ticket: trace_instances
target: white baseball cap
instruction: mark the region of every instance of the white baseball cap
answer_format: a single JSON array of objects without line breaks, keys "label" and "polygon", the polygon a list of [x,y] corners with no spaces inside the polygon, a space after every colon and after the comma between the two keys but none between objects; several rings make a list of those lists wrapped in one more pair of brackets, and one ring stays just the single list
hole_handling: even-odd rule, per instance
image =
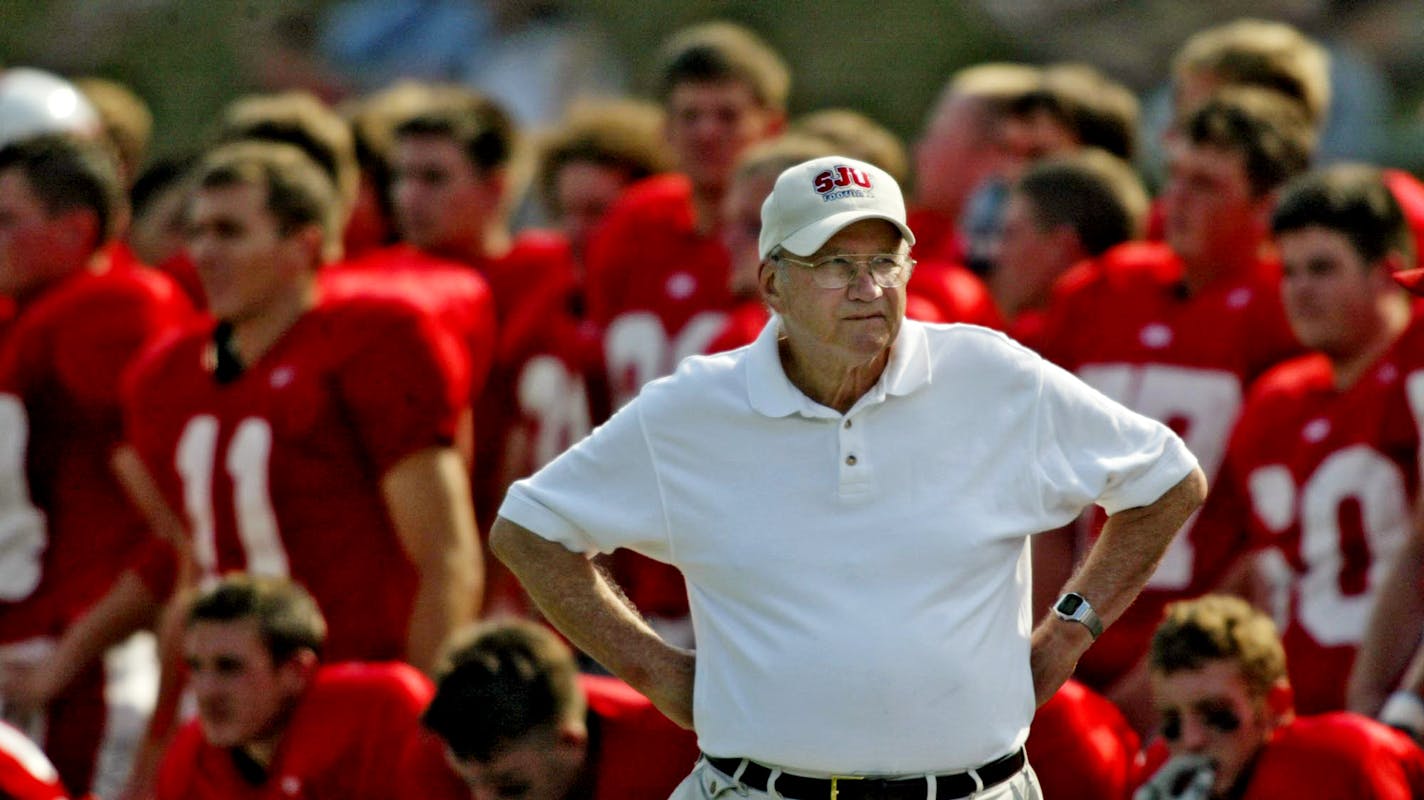
[{"label": "white baseball cap", "polygon": [[868,163],[842,156],[830,156],[810,160],[787,169],[778,176],[771,193],[762,205],[759,256],[764,259],[778,246],[796,255],[808,256],[820,249],[831,237],[850,224],[867,219],[883,219],[896,225],[908,243],[914,245],[915,239],[906,221],[906,210],[900,187],[888,173]]},{"label": "white baseball cap", "polygon": [[100,117],[88,100],[71,82],[51,73],[25,66],[0,70],[0,146],[31,137],[51,133],[97,134],[100,129]]}]

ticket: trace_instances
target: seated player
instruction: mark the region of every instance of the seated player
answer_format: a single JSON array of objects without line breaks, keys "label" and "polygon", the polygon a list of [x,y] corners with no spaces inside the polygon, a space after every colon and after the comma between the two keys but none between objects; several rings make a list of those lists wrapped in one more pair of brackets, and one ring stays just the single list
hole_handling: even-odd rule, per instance
[{"label": "seated player", "polygon": [[521,798],[525,800],[612,800],[668,797],[699,756],[694,734],[671,723],[647,699],[617,679],[576,673],[574,656],[552,631],[527,621],[482,624],[454,643],[439,677],[435,696],[424,715],[424,724],[442,738],[450,765],[464,778],[475,797]]},{"label": "seated player", "polygon": [[313,598],[289,580],[232,574],[196,597],[186,611],[182,646],[197,707],[197,717],[180,729],[161,763],[155,793],[158,800],[259,797],[377,799],[400,797],[404,791],[425,797],[422,781],[439,779],[438,773],[401,770],[405,754],[429,746],[418,715],[431,696],[431,684],[414,668],[397,662],[320,664],[327,626]]},{"label": "seated player", "polygon": [[1148,751],[1149,768],[1160,766],[1134,796],[1139,800],[1246,800],[1305,797],[1315,800],[1403,800],[1424,793],[1424,753],[1403,734],[1350,711],[1295,717],[1283,646],[1272,621],[1239,598],[1210,595],[1172,604],[1154,636],[1149,657],[1152,693],[1162,720],[1161,743]]}]

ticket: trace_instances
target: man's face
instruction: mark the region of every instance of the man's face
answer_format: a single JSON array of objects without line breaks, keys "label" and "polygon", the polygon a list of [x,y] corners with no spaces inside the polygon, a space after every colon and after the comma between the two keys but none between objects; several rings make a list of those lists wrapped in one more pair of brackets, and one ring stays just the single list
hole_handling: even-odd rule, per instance
[{"label": "man's face", "polygon": [[1253,196],[1243,154],[1233,151],[1179,140],[1172,143],[1169,155],[1169,178],[1163,193],[1166,241],[1188,265],[1207,265],[1238,262],[1243,256],[1253,256],[1261,240],[1269,198]]},{"label": "man's face", "polygon": [[1006,153],[998,136],[990,129],[993,123],[986,118],[989,112],[985,104],[974,98],[960,95],[949,97],[940,104],[915,148],[916,198],[920,205],[956,216],[961,212],[970,194],[989,176],[998,172],[1004,166]]},{"label": "man's face", "polygon": [[73,213],[52,215],[33,191],[29,180],[21,169],[13,168],[0,172],[0,294],[16,296],[31,292],[61,275],[65,266],[66,238],[79,234],[72,223]]},{"label": "man's face", "polygon": [[1267,710],[1265,698],[1254,696],[1245,683],[1238,665],[1228,660],[1216,660],[1199,669],[1178,671],[1168,674],[1154,671],[1151,677],[1154,699],[1163,722],[1162,733],[1172,756],[1191,754],[1207,758],[1214,768],[1216,776],[1212,791],[1213,796],[1223,796],[1233,785],[1274,732],[1275,722]]},{"label": "man's face", "polygon": [[1375,339],[1382,325],[1379,305],[1382,299],[1397,292],[1389,275],[1388,265],[1368,265],[1344,234],[1328,228],[1313,226],[1285,233],[1277,237],[1283,270],[1281,290],[1289,321],[1297,337],[1306,347],[1322,351],[1331,356],[1348,357],[1358,353]]},{"label": "man's face", "polygon": [[[904,315],[906,290],[904,286],[887,289],[877,285],[863,265],[849,285],[839,289],[820,288],[813,280],[810,268],[788,263],[778,266],[773,263],[762,267],[762,285],[765,292],[769,281],[775,282],[775,292],[764,295],[773,309],[780,313],[784,331],[791,342],[813,357],[823,356],[836,362],[851,363],[868,362],[886,352],[895,339]],[[895,226],[883,220],[861,220],[842,229],[815,253],[807,257],[791,256],[810,263],[835,255],[861,256],[900,252],[903,239]]]},{"label": "man's face", "polygon": [[397,140],[392,157],[393,178],[391,191],[397,228],[403,240],[418,248],[440,254],[459,255],[477,250],[489,222],[498,207],[500,190],[497,183],[475,167],[452,138],[434,134],[404,135]]},{"label": "man's face", "polygon": [[1006,203],[997,266],[988,276],[993,295],[1007,314],[1045,305],[1054,280],[1084,254],[1070,226],[1060,226],[1046,229],[1041,226],[1033,202],[1022,193],[1013,192]]},{"label": "man's face", "polygon": [[677,86],[669,94],[666,104],[665,136],[681,171],[688,175],[696,188],[722,191],[730,179],[737,157],[748,147],[776,133],[782,121],[782,114],[761,104],[750,87],[739,81],[684,83]]},{"label": "man's face", "polygon": [[761,206],[774,187],[776,176],[751,174],[734,179],[723,199],[722,209],[723,223],[721,230],[722,242],[731,256],[732,267],[729,277],[731,292],[738,298],[752,298],[757,296],[757,275],[760,262],[758,239],[761,225]]},{"label": "man's face", "polygon": [[268,208],[265,187],[243,183],[199,189],[193,194],[188,207],[188,249],[215,318],[237,323],[259,318],[292,291],[295,280],[309,273],[314,257],[311,247],[319,248],[319,234],[310,228],[283,234],[278,221]]},{"label": "man's face", "polygon": [[546,729],[534,731],[500,748],[486,761],[469,758],[459,758],[447,750],[447,761],[466,783],[474,800],[565,800],[571,793],[580,776],[586,755],[586,738],[570,732]]},{"label": "man's face", "polygon": [[626,172],[615,167],[598,164],[590,161],[572,161],[561,166],[556,174],[554,189],[556,204],[561,211],[558,224],[567,237],[576,256],[581,260],[590,236],[629,182]]},{"label": "man's face", "polygon": [[279,736],[287,717],[306,685],[306,671],[294,660],[275,666],[254,620],[247,619],[228,622],[199,621],[189,626],[184,637],[184,655],[189,674],[189,684],[195,693],[199,723],[208,742],[217,747],[228,748],[269,740]]},{"label": "man's face", "polygon": [[1039,160],[1076,151],[1082,147],[1076,136],[1062,121],[1046,110],[1036,109],[1022,115],[1010,115],[1005,118],[1002,127],[1004,144],[1009,162],[1007,169],[1010,177],[1014,177],[1026,167]]}]

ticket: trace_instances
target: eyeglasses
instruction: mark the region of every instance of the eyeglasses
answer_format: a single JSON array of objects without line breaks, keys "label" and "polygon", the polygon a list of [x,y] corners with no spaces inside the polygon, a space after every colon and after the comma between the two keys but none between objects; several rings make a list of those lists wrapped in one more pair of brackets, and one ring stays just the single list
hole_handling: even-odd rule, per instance
[{"label": "eyeglasses", "polygon": [[[1240,728],[1241,720],[1234,710],[1225,704],[1208,703],[1200,706],[1196,709],[1204,726],[1220,733],[1231,733]],[[1168,741],[1177,741],[1182,735],[1182,720],[1180,711],[1172,710],[1164,713],[1160,730],[1162,737]]]},{"label": "eyeglasses", "polygon": [[905,286],[917,261],[903,254],[838,255],[828,256],[812,262],[794,258],[781,254],[775,258],[809,269],[813,282],[821,289],[843,289],[852,283],[860,273],[863,264],[875,283],[882,288],[893,288]]}]

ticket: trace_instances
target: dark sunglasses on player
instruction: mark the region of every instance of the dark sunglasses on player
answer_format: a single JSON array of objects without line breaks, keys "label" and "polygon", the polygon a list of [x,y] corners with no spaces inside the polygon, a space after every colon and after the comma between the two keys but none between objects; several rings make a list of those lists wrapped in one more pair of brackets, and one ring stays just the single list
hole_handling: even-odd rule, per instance
[{"label": "dark sunglasses on player", "polygon": [[[1219,733],[1230,733],[1236,731],[1241,726],[1241,719],[1230,706],[1224,703],[1205,703],[1196,707],[1196,712],[1200,715],[1202,723],[1207,727]],[[1171,741],[1177,741],[1182,735],[1181,712],[1174,710],[1164,712],[1160,732],[1164,739]]]}]

